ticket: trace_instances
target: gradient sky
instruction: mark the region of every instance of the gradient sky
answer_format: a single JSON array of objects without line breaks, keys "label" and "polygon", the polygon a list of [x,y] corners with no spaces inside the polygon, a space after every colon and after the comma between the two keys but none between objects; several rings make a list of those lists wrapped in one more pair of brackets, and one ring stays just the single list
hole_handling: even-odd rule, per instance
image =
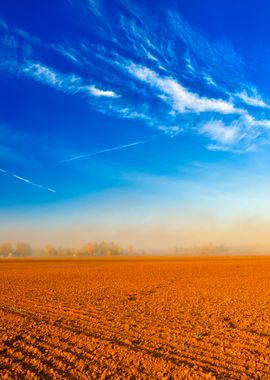
[{"label": "gradient sky", "polygon": [[25,0],[9,0],[0,2],[0,239],[25,239],[34,243],[79,244],[87,240],[110,239],[152,248],[212,242],[223,244],[248,244],[268,242],[270,216],[270,50],[269,1],[195,0],[188,1],[70,0],[47,1]]}]

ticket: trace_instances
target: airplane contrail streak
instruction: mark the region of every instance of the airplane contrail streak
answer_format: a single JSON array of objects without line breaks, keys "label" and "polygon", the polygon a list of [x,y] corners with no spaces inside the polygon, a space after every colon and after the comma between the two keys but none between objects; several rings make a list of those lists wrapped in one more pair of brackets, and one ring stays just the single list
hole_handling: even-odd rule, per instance
[{"label": "airplane contrail streak", "polygon": [[[64,160],[60,161],[60,163],[64,163],[69,162],[76,160],[90,157],[104,153],[128,148],[134,146],[143,144],[149,142],[159,135],[160,134],[155,134],[155,135],[148,139],[134,142],[133,143],[125,144],[108,148],[85,154],[78,155]],[[40,184],[35,183],[28,179],[20,176],[16,174],[10,172],[2,168],[0,168],[0,172],[14,178],[27,184],[38,188],[43,189],[52,193],[56,193],[56,190],[53,189]]]},{"label": "airplane contrail streak", "polygon": [[54,189],[50,188],[48,188],[40,184],[37,184],[33,182],[28,179],[17,175],[9,172],[1,168],[0,167],[0,172],[4,173],[16,179],[26,183],[32,186],[46,190],[52,193],[56,193],[56,191]]},{"label": "airplane contrail streak", "polygon": [[100,150],[95,152],[74,156],[70,158],[66,159],[60,161],[60,163],[64,163],[76,160],[91,157],[100,154],[112,151],[119,150],[142,144],[146,143],[153,139],[156,135],[151,138],[146,140],[139,141],[131,143],[113,147],[105,149]]}]

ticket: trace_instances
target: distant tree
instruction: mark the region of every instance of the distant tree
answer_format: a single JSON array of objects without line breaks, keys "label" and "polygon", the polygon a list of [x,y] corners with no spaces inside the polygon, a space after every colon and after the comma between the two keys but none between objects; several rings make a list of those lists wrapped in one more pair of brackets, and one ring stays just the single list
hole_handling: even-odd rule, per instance
[{"label": "distant tree", "polygon": [[107,251],[107,243],[104,241],[102,241],[102,242],[96,245],[96,251],[98,256],[105,256]]},{"label": "distant tree", "polygon": [[0,256],[6,257],[12,254],[13,253],[13,249],[12,244],[7,242],[8,243],[4,243],[0,244]]},{"label": "distant tree", "polygon": [[47,245],[45,248],[45,255],[49,257],[53,257],[58,255],[58,252],[56,248],[50,245]]},{"label": "distant tree", "polygon": [[91,256],[94,255],[95,249],[95,245],[92,243],[90,242],[88,243],[83,246],[81,251],[83,255]]},{"label": "distant tree", "polygon": [[108,242],[102,241],[101,243],[95,244],[94,249],[94,254],[98,256],[108,256],[106,257],[114,256],[118,256],[124,253],[124,251],[121,245],[116,244],[113,242]]},{"label": "distant tree", "polygon": [[123,254],[123,248],[122,246],[117,244],[113,244],[112,251],[112,255],[114,256],[118,256]]},{"label": "distant tree", "polygon": [[32,254],[32,248],[30,244],[28,243],[22,242],[18,242],[16,245],[15,251],[15,255],[18,256],[31,256]]},{"label": "distant tree", "polygon": [[59,248],[58,251],[58,255],[61,256],[65,257],[69,256],[73,256],[75,253],[69,248]]}]

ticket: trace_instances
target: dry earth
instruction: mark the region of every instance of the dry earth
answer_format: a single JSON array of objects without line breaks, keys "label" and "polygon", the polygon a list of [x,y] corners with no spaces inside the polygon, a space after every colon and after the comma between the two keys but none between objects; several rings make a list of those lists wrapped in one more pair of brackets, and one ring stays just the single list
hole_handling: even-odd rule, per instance
[{"label": "dry earth", "polygon": [[270,258],[192,258],[168,258],[93,260],[0,260],[0,379],[194,379],[270,379]]}]

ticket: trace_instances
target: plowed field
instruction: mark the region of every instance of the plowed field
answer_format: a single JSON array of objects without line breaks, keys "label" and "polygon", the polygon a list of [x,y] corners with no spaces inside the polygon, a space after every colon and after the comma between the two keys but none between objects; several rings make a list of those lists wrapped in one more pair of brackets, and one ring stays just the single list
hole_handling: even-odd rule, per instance
[{"label": "plowed field", "polygon": [[82,260],[0,260],[0,379],[182,379],[270,379],[270,258],[214,258],[195,259],[183,258],[146,259]]}]

